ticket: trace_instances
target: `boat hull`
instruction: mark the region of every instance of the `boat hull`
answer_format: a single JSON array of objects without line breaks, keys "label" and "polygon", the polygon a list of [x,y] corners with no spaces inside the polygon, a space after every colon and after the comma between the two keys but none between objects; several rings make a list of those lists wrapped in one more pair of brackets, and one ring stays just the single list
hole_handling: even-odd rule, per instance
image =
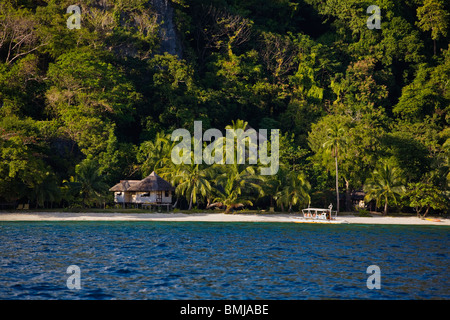
[{"label": "boat hull", "polygon": [[296,223],[301,223],[318,224],[346,224],[349,222],[342,220],[331,220],[315,219],[311,219],[300,218],[296,219],[293,219],[293,222]]}]

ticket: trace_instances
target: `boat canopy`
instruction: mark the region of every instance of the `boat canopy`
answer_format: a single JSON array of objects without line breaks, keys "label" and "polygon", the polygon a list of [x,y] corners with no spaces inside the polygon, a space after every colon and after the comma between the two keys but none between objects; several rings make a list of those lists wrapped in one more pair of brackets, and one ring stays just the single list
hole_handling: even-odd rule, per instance
[{"label": "boat canopy", "polygon": [[331,209],[315,208],[305,208],[307,209],[302,209],[303,212],[308,211],[323,212],[329,212],[330,210]]},{"label": "boat canopy", "polygon": [[[337,213],[336,211],[332,212],[332,206],[330,206],[330,207],[326,209],[320,208],[310,208],[302,209],[303,216],[304,218],[315,219],[327,220],[336,219]],[[332,213],[335,213],[334,218],[332,217]]]}]

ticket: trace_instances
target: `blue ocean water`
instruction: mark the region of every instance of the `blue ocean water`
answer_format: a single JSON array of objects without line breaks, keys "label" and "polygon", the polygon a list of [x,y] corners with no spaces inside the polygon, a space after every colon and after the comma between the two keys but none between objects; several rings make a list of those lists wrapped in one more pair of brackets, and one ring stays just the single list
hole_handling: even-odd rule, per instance
[{"label": "blue ocean water", "polygon": [[[314,225],[279,223],[137,222],[0,222],[0,299],[281,299],[285,300],[312,299],[450,299],[449,278],[449,252],[450,228],[425,226],[345,225]],[[81,289],[68,289],[66,283],[71,274],[65,273],[71,264],[80,267]],[[366,283],[369,276],[366,272],[370,264],[380,267],[380,289],[368,289]]]}]

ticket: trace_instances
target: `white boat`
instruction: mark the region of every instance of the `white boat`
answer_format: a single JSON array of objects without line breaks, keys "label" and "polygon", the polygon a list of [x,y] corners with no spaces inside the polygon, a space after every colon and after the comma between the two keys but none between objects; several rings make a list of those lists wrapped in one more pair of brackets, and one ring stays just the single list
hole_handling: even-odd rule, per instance
[{"label": "white boat", "polygon": [[302,216],[300,217],[293,218],[293,223],[313,223],[332,224],[336,224],[349,223],[344,220],[337,220],[337,211],[332,211],[332,207],[331,203],[328,209],[316,208],[310,208],[302,209]]}]

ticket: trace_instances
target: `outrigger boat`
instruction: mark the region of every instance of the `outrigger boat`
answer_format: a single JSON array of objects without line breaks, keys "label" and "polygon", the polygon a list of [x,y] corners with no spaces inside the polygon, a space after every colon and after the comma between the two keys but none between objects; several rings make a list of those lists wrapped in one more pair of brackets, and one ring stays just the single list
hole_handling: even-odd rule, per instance
[{"label": "outrigger boat", "polygon": [[341,220],[337,220],[337,211],[332,211],[332,207],[331,203],[328,209],[314,208],[310,208],[302,209],[302,217],[297,217],[293,219],[295,223],[316,223],[335,224],[348,223],[347,221]]}]

